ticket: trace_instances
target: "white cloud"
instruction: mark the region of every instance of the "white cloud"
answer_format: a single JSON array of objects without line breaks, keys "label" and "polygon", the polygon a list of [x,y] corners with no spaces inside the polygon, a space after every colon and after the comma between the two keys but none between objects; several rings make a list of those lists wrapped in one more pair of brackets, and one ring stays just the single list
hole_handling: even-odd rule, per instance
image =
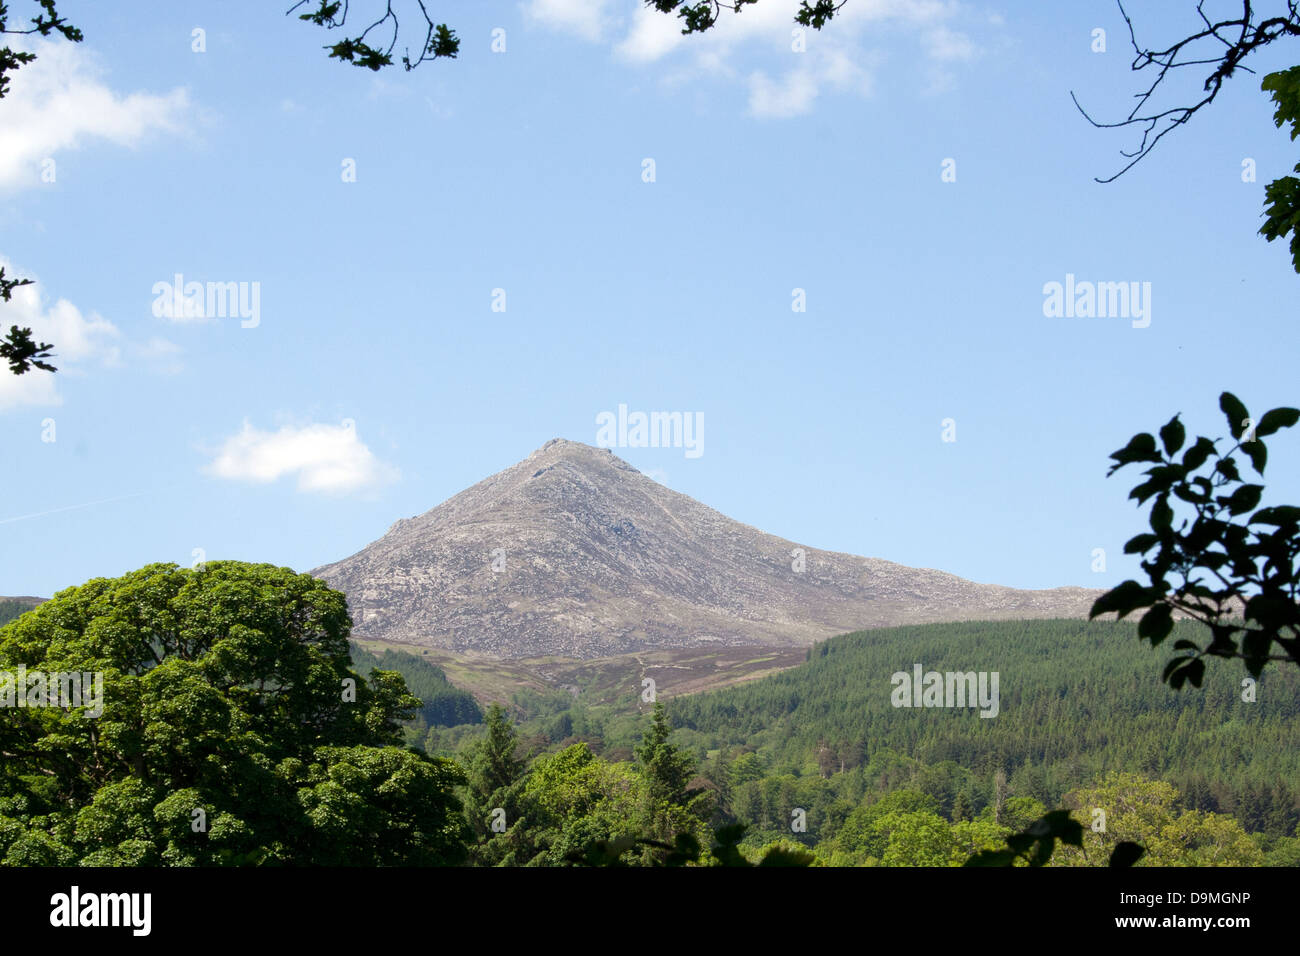
[{"label": "white cloud", "polygon": [[943,26],[939,26],[926,35],[925,41],[928,53],[934,59],[940,61],[962,61],[972,59],[976,52],[974,44],[966,35]]},{"label": "white cloud", "polygon": [[523,6],[525,14],[531,19],[556,30],[574,33],[586,40],[595,41],[602,39],[610,25],[609,6],[611,0],[528,0]]},{"label": "white cloud", "polygon": [[178,131],[190,106],[187,91],[179,87],[164,95],[138,92],[123,96],[103,84],[90,53],[78,44],[29,38],[23,45],[38,58],[12,75],[10,90],[3,100],[4,135],[0,137],[0,187],[18,187],[40,182],[41,163],[59,151],[78,148],[89,140],[100,139],[132,148],[155,130]]},{"label": "white cloud", "polygon": [[637,62],[652,62],[661,58],[682,44],[686,37],[681,34],[681,21],[674,16],[661,13],[641,3],[633,14],[631,27],[621,41],[616,45],[615,50],[622,57]]},{"label": "white cloud", "polygon": [[[62,401],[57,389],[58,376],[77,373],[84,364],[95,363],[106,366],[117,366],[121,360],[120,333],[116,327],[97,313],[85,313],[64,298],[48,305],[42,284],[34,280],[31,284],[14,288],[10,302],[0,301],[0,334],[5,334],[12,325],[31,329],[33,340],[54,344],[52,363],[60,371],[53,373],[34,368],[19,376],[13,375],[7,365],[0,366],[0,410],[22,405],[60,405]],[[20,268],[16,269],[7,259],[0,257],[7,278],[32,277]]]},{"label": "white cloud", "polygon": [[267,484],[287,475],[296,475],[298,491],[340,493],[383,484],[397,477],[396,469],[380,461],[358,437],[351,421],[339,425],[313,424],[300,427],[286,426],[275,432],[260,431],[245,420],[241,431],[227,439],[205,470],[216,477]]},{"label": "white cloud", "polygon": [[774,82],[761,72],[754,72],[750,78],[749,109],[752,115],[764,118],[786,118],[806,113],[810,110],[818,92],[818,83],[808,70],[788,72],[782,81]]},{"label": "white cloud", "polygon": [[609,0],[594,4],[576,0],[530,0],[526,7],[532,18],[556,29],[573,31],[593,42],[608,42],[614,55],[633,65],[657,65],[660,78],[675,89],[702,76],[719,76],[746,83],[750,115],[765,118],[793,117],[810,111],[824,91],[870,96],[882,57],[876,51],[912,44],[901,56],[922,78],[940,64],[973,59],[979,53],[975,42],[951,25],[963,12],[957,0],[850,0],[821,31],[803,28],[803,52],[794,51],[795,16],[801,0],[767,0],[736,12],[723,8],[714,27],[702,34],[682,35],[682,19],[650,8],[641,0],[621,0],[612,7]]},{"label": "white cloud", "polygon": [[787,118],[810,112],[821,90],[828,87],[837,92],[851,91],[866,96],[872,91],[872,74],[846,50],[832,49],[814,59],[810,59],[805,67],[787,72],[780,81],[773,81],[762,71],[756,71],[749,76],[749,113],[760,118]]}]

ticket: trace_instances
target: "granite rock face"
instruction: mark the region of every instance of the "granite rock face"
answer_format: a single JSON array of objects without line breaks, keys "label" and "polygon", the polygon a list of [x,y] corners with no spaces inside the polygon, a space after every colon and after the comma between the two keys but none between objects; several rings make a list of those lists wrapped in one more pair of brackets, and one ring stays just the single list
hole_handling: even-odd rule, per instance
[{"label": "granite rock face", "polygon": [[[421,516],[397,521],[384,536],[350,557],[311,572],[347,594],[355,625],[354,636],[515,658],[549,655],[586,659],[655,648],[730,645],[799,645],[867,627],[963,620],[1084,617],[1100,591],[1074,587],[1032,591],[975,583],[949,574],[808,547],[767,534],[736,521],[645,476],[607,450],[556,438],[521,462],[474,485]],[[803,571],[795,571],[794,549],[803,548]]]}]

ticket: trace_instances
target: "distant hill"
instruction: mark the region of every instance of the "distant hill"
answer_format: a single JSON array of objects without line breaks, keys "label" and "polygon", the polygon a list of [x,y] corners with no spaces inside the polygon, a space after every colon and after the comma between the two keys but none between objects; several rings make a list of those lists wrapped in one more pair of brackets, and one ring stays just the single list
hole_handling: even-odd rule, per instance
[{"label": "distant hill", "polygon": [[37,597],[25,596],[0,596],[0,626],[1,626],[42,603],[47,599]]},{"label": "distant hill", "polygon": [[553,655],[585,660],[651,649],[744,646],[804,646],[837,634],[869,627],[961,620],[1085,617],[1099,591],[1075,587],[1031,591],[971,582],[951,574],[799,545],[736,521],[645,476],[607,450],[556,438],[517,464],[482,481],[422,515],[397,521],[384,536],[352,556],[311,572],[347,594],[358,638],[486,654],[501,660]]}]

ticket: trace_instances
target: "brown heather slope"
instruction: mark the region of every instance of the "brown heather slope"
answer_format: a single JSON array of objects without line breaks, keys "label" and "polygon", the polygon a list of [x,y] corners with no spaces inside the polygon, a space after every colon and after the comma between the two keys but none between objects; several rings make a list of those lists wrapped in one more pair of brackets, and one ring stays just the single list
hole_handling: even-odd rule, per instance
[{"label": "brown heather slope", "polygon": [[[845,632],[879,626],[952,621],[1085,616],[1100,591],[1075,587],[1030,591],[976,583],[946,573],[801,546],[736,521],[650,479],[605,449],[555,438],[521,462],[482,481],[422,515],[397,521],[384,536],[350,557],[311,572],[347,594],[359,638],[489,654],[504,659],[555,655],[586,660],[648,649],[752,645],[799,646]],[[791,551],[804,547],[806,569],[793,572]],[[494,550],[505,549],[504,571],[493,571]]]}]

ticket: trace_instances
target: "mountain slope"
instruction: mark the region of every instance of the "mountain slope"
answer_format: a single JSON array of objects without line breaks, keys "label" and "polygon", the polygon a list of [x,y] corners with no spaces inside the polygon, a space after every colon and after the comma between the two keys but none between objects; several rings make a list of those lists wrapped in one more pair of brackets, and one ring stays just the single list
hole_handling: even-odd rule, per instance
[{"label": "mountain slope", "polygon": [[1081,588],[1028,591],[974,583],[949,574],[804,547],[804,571],[794,572],[792,552],[798,545],[733,520],[650,479],[608,451],[556,438],[521,462],[474,485],[423,515],[397,521],[384,536],[351,557],[311,572],[347,594],[358,637],[483,653],[502,658],[555,655],[584,659],[658,647],[806,644],[832,635],[870,627],[972,619],[1083,617],[1099,592]]}]

